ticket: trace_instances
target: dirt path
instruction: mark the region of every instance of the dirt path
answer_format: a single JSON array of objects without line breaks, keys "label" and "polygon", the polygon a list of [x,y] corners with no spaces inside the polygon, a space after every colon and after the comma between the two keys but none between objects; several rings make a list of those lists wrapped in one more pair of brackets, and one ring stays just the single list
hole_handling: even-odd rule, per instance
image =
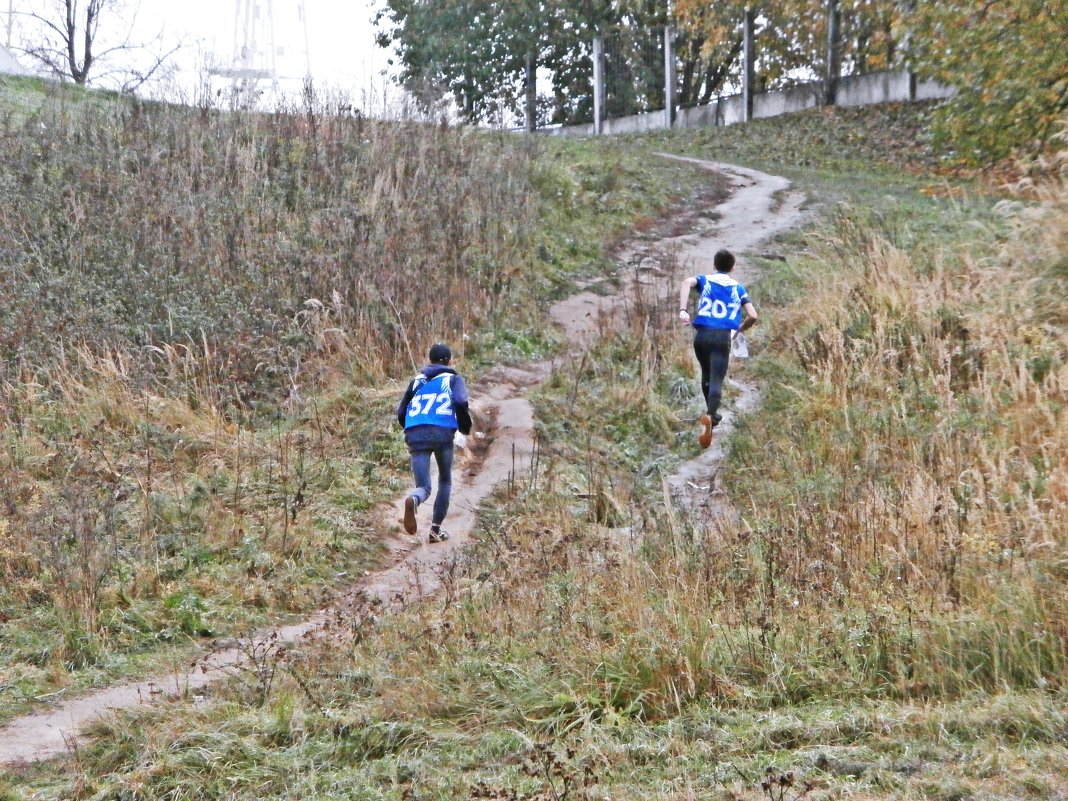
[{"label": "dirt path", "polygon": [[[383,519],[395,535],[389,544],[393,565],[371,575],[353,594],[389,609],[438,590],[445,574],[473,533],[479,504],[500,484],[529,465],[534,447],[533,410],[525,395],[552,373],[553,364],[542,362],[495,369],[472,388],[477,399],[476,418],[485,429],[454,479],[452,507],[446,524],[452,539],[434,546],[418,545],[398,533],[402,499],[383,509]],[[324,625],[338,610],[327,609],[300,623],[262,633],[248,644],[224,647],[198,660],[193,667],[144,681],[120,684],[14,720],[0,728],[0,765],[48,759],[66,752],[81,725],[107,712],[144,704],[175,693],[184,694],[232,674],[252,643],[292,642]],[[674,258],[679,274],[653,278],[658,293],[675,293],[681,276],[712,271],[712,254],[726,246],[739,255],[738,278],[745,285],[756,277],[744,256],[798,221],[802,197],[789,191],[788,181],[745,168],[660,154],[724,174],[732,186],[729,198],[699,220],[690,233],[643,244],[642,252],[655,251]],[[726,412],[713,447],[683,465],[668,482],[678,500],[706,513],[722,513],[715,501],[722,444],[737,414],[755,407],[759,397],[755,387],[747,383],[730,383],[733,407]],[[579,352],[599,335],[603,320],[632,300],[649,281],[636,271],[614,295],[581,292],[554,305],[549,314],[572,344],[572,353]],[[420,513],[420,525],[426,526],[429,503]],[[619,260],[626,264],[633,251]]]},{"label": "dirt path", "polygon": [[[682,159],[721,172],[730,178],[734,188],[731,197],[715,209],[722,216],[706,231],[661,242],[662,247],[674,247],[683,276],[715,271],[711,262],[717,249],[728,248],[739,257],[733,276],[747,288],[760,277],[758,271],[746,257],[760,252],[760,248],[780,233],[799,224],[802,216],[801,206],[805,198],[802,194],[791,190],[789,180],[738,166]],[[713,445],[694,458],[683,463],[667,482],[674,497],[694,514],[709,519],[733,513],[719,500],[722,496],[722,476],[719,469],[724,459],[724,445],[736,424],[737,417],[755,409],[760,399],[759,389],[753,380],[728,376],[722,422],[716,427]],[[733,376],[745,375],[736,362],[730,371]],[[663,154],[666,158],[680,158]]]}]

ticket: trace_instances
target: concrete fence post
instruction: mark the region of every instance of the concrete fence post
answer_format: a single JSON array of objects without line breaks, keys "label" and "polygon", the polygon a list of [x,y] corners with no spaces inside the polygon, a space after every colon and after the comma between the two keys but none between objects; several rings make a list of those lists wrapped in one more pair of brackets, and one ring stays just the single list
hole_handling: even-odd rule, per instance
[{"label": "concrete fence post", "polygon": [[674,27],[669,24],[665,27],[664,36],[664,47],[665,99],[665,113],[664,124],[667,129],[673,128],[676,117],[676,63],[674,43],[675,37]]},{"label": "concrete fence post", "polygon": [[754,106],[753,97],[755,86],[755,57],[754,14],[751,7],[746,7],[744,14],[743,29],[743,98],[744,120],[748,122],[753,119],[753,110]]},{"label": "concrete fence post", "polygon": [[908,25],[903,40],[903,48],[905,59],[905,67],[908,78],[908,98],[910,102],[916,100],[917,92],[917,77],[913,69],[913,26],[915,22],[913,18],[917,0],[906,0],[905,9],[908,19]]},{"label": "concrete fence post", "polygon": [[529,53],[526,58],[525,71],[525,105],[526,127],[527,131],[533,133],[537,131],[537,88],[536,84],[537,68],[537,62],[536,57],[533,53]]},{"label": "concrete fence post", "polygon": [[841,71],[841,16],[839,0],[827,0],[827,59],[824,92],[824,101],[826,105],[835,105]]},{"label": "concrete fence post", "polygon": [[602,36],[596,36],[593,41],[593,107],[594,135],[599,135],[603,133],[605,102],[604,64],[604,41]]}]

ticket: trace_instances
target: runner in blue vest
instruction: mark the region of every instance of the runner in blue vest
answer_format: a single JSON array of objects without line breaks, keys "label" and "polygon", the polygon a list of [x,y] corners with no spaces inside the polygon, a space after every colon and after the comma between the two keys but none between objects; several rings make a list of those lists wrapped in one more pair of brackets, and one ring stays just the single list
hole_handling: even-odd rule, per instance
[{"label": "runner in blue vest", "polygon": [[[744,287],[729,275],[735,264],[735,257],[728,250],[720,250],[714,256],[715,274],[694,276],[684,279],[680,285],[679,304],[679,321],[684,324],[692,323],[694,330],[694,350],[701,368],[701,389],[706,402],[707,413],[699,418],[703,429],[698,440],[702,448],[708,448],[712,440],[712,430],[722,419],[718,411],[730,356],[731,342],[735,332],[745,331],[757,323],[758,315]],[[696,312],[692,319],[688,311],[689,295],[695,286],[699,294]]]},{"label": "runner in blue vest", "polygon": [[449,537],[441,527],[449,507],[454,436],[457,430],[466,436],[472,428],[467,389],[462,377],[450,366],[452,355],[448,345],[437,343],[430,348],[428,356],[430,362],[410,383],[397,408],[397,418],[404,430],[416,488],[404,501],[404,529],[413,537],[417,532],[416,512],[418,505],[429,498],[431,490],[430,457],[434,455],[438,468],[438,489],[435,498],[429,536],[429,543],[441,542]]}]

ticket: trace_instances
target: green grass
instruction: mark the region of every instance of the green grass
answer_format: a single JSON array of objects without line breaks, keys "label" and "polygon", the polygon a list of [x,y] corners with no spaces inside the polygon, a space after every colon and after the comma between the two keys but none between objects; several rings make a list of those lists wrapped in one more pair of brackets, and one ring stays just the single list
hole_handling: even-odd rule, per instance
[{"label": "green grass", "polygon": [[[928,131],[931,108],[929,104],[891,103],[868,107],[836,107],[810,110],[781,117],[757,120],[744,125],[683,130],[638,137],[634,140],[732,163],[742,163],[767,168],[787,177],[812,176],[831,180],[832,184],[850,180],[849,176],[877,175],[891,187],[919,180],[926,184],[939,181],[935,174],[943,156],[932,147]],[[790,136],[780,135],[788,127]]]},{"label": "green grass", "polygon": [[61,108],[69,110],[88,107],[103,108],[128,102],[121,95],[113,91],[80,87],[73,84],[45,80],[33,77],[0,74],[0,119],[5,119],[10,124],[20,124],[44,109]]},{"label": "green grass", "polygon": [[463,354],[477,370],[501,363],[544,358],[567,348],[545,324],[545,305],[574,293],[577,284],[616,279],[616,264],[610,256],[620,243],[637,231],[652,236],[652,229],[673,211],[683,209],[683,205],[707,180],[692,167],[649,158],[644,150],[610,142],[546,138],[531,143],[533,157],[529,179],[536,198],[534,206],[538,226],[531,240],[523,291],[484,329],[470,335]]},{"label": "green grass", "polygon": [[818,701],[772,710],[697,705],[669,721],[649,722],[622,717],[582,725],[565,735],[469,716],[461,724],[441,715],[417,719],[382,713],[373,700],[376,686],[350,680],[350,692],[317,700],[338,705],[312,710],[288,682],[263,708],[252,707],[240,688],[232,688],[191,713],[182,709],[180,726],[165,720],[179,709],[125,712],[117,722],[96,727],[97,743],[82,750],[81,768],[69,774],[56,766],[32,768],[8,781],[34,799],[97,797],[283,799],[512,797],[629,798],[761,798],[760,784],[767,776],[793,775],[788,799],[807,786],[817,799],[846,794],[880,798],[1055,797],[1065,789],[1064,705],[1056,699],[1034,694],[980,695],[945,705]]}]

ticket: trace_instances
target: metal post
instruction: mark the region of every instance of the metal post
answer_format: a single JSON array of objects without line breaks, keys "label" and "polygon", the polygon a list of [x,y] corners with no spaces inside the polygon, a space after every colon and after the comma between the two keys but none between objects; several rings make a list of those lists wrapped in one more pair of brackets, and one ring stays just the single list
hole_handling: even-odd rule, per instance
[{"label": "metal post", "polygon": [[664,67],[665,77],[665,127],[670,130],[673,126],[676,118],[676,62],[674,45],[675,35],[674,27],[670,23],[665,26],[664,39],[664,53],[665,63]]},{"label": "metal post", "polygon": [[306,71],[306,76],[311,76],[312,72],[310,58],[310,48],[307,19],[306,14],[305,4],[304,0],[299,0],[297,6],[298,14],[303,30],[305,51]]},{"label": "metal post", "polygon": [[744,62],[743,79],[744,120],[750,122],[753,118],[753,110],[754,106],[753,97],[755,85],[755,71],[754,14],[752,8],[746,7],[744,14],[743,31],[743,58]]},{"label": "metal post", "polygon": [[593,74],[594,134],[600,136],[603,132],[605,91],[604,80],[604,42],[602,36],[596,36],[593,42]]},{"label": "metal post", "polygon": [[13,6],[14,0],[9,0],[9,4],[7,24],[6,35],[6,46],[10,51],[12,38],[13,18]]}]

